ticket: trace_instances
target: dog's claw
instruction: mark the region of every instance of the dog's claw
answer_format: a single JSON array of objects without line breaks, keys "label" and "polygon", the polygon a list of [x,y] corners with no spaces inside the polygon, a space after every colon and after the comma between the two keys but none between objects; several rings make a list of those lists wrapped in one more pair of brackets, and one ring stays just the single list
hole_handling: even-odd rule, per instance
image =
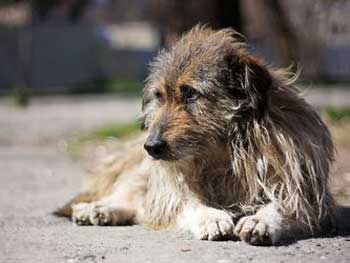
[{"label": "dog's claw", "polygon": [[239,236],[241,240],[246,242],[252,245],[271,245],[272,243],[271,236],[269,232],[268,231],[268,226],[266,223],[259,219],[253,216],[246,216],[248,217],[243,217],[238,223],[235,229],[235,234]]},{"label": "dog's claw", "polygon": [[198,228],[194,232],[195,237],[202,240],[209,240],[214,241],[218,240],[227,239],[233,236],[233,232],[234,226],[233,221],[230,215],[223,211],[214,209],[210,209],[202,218]]}]

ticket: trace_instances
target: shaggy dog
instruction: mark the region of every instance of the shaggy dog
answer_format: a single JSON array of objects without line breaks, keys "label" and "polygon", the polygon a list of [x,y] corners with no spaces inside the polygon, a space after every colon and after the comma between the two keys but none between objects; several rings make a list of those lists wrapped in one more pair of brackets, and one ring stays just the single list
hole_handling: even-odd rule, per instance
[{"label": "shaggy dog", "polygon": [[328,173],[334,154],[333,144],[328,130],[318,115],[303,99],[293,83],[295,78],[283,71],[271,69],[255,57],[249,54],[237,33],[229,29],[215,31],[205,27],[197,26],[184,36],[169,50],[161,52],[151,65],[151,71],[144,89],[142,125],[145,130],[139,143],[115,163],[111,169],[95,179],[89,190],[79,195],[65,206],[57,211],[58,215],[69,216],[78,225],[117,225],[137,223],[156,229],[174,228],[191,231],[196,238],[207,240],[216,240],[230,238],[236,235],[242,240],[255,245],[266,245],[275,244],[282,238],[303,234],[317,234],[333,221],[334,203],[327,186]]}]

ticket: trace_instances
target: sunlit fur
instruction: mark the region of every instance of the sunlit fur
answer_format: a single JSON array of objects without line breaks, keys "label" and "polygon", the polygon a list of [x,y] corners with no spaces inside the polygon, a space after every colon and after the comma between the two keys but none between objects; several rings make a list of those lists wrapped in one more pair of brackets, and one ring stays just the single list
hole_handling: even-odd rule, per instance
[{"label": "sunlit fur", "polygon": [[[267,218],[269,209],[261,209],[267,206],[280,215],[283,221],[279,227],[281,233],[272,238],[272,243],[277,243],[281,236],[294,234],[298,232],[315,234],[322,230],[323,223],[332,221],[334,205],[327,186],[330,165],[333,159],[334,149],[328,130],[316,112],[304,101],[294,83],[297,76],[282,70],[274,70],[255,57],[249,54],[241,36],[229,29],[214,31],[206,27],[197,26],[179,40],[173,47],[160,53],[151,66],[151,71],[144,90],[142,122],[145,130],[144,139],[156,132],[161,133],[162,138],[167,141],[169,148],[167,155],[161,160],[154,160],[143,151],[141,145],[123,161],[130,164],[111,171],[106,184],[96,183],[87,192],[101,192],[101,185],[108,185],[103,190],[107,195],[119,191],[116,186],[121,178],[119,174],[127,174],[123,180],[140,180],[133,174],[128,177],[128,172],[137,170],[137,175],[145,181],[133,190],[143,201],[128,204],[135,213],[133,217],[137,223],[141,223],[157,229],[172,226],[180,226],[189,203],[220,210],[236,219],[245,215],[253,215],[258,211]],[[199,94],[191,103],[183,103],[182,87],[191,87]],[[264,241],[251,241],[242,236],[247,242],[258,244]],[[100,195],[92,200],[100,199],[104,194]]]}]

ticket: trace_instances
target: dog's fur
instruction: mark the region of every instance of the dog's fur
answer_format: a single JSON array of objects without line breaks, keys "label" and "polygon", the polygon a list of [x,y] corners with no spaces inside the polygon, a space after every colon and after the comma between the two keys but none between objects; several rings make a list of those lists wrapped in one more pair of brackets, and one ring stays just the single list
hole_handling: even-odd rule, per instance
[{"label": "dog's fur", "polygon": [[160,53],[151,66],[151,71],[144,89],[142,122],[145,130],[142,141],[161,140],[167,144],[161,155],[151,153],[155,158],[150,157],[139,143],[104,175],[98,177],[89,189],[56,213],[71,217],[76,224],[113,225],[139,223],[158,229],[173,227],[191,232],[199,239],[216,240],[237,235],[247,243],[260,245],[275,244],[282,238],[292,235],[319,233],[333,219],[334,203],[327,186],[329,168],[333,158],[334,150],[330,135],[322,120],[304,100],[293,83],[295,79],[284,71],[271,69],[258,59],[248,53],[238,34],[230,29],[214,31],[206,27],[197,26],[184,36],[170,49]]}]

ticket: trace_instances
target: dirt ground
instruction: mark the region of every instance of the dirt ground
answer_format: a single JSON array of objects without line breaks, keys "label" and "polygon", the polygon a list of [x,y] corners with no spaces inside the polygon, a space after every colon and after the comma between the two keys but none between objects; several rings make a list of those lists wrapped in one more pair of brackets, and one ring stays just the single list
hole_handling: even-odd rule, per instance
[{"label": "dirt ground", "polygon": [[[238,262],[350,262],[350,208],[344,207],[340,210],[338,215],[339,235],[332,237],[323,237],[292,241],[276,247],[254,247],[238,241],[212,242],[192,240],[191,235],[173,232],[157,232],[148,230],[138,226],[124,227],[78,227],[66,220],[54,217],[50,213],[74,194],[79,187],[84,172],[78,162],[71,159],[64,152],[65,138],[109,122],[126,121],[138,117],[141,101],[102,96],[69,98],[63,97],[50,97],[34,99],[32,104],[26,111],[16,108],[6,99],[0,99],[0,262],[66,262],[70,263],[79,262],[213,262],[221,263]],[[350,180],[350,147],[344,139],[349,136],[346,127],[338,126],[333,129],[336,136],[338,153],[333,172],[332,188],[341,204],[349,206]],[[309,101],[318,106],[317,100],[326,101],[319,92],[308,96]],[[340,94],[341,98],[350,98],[347,94]]]}]

